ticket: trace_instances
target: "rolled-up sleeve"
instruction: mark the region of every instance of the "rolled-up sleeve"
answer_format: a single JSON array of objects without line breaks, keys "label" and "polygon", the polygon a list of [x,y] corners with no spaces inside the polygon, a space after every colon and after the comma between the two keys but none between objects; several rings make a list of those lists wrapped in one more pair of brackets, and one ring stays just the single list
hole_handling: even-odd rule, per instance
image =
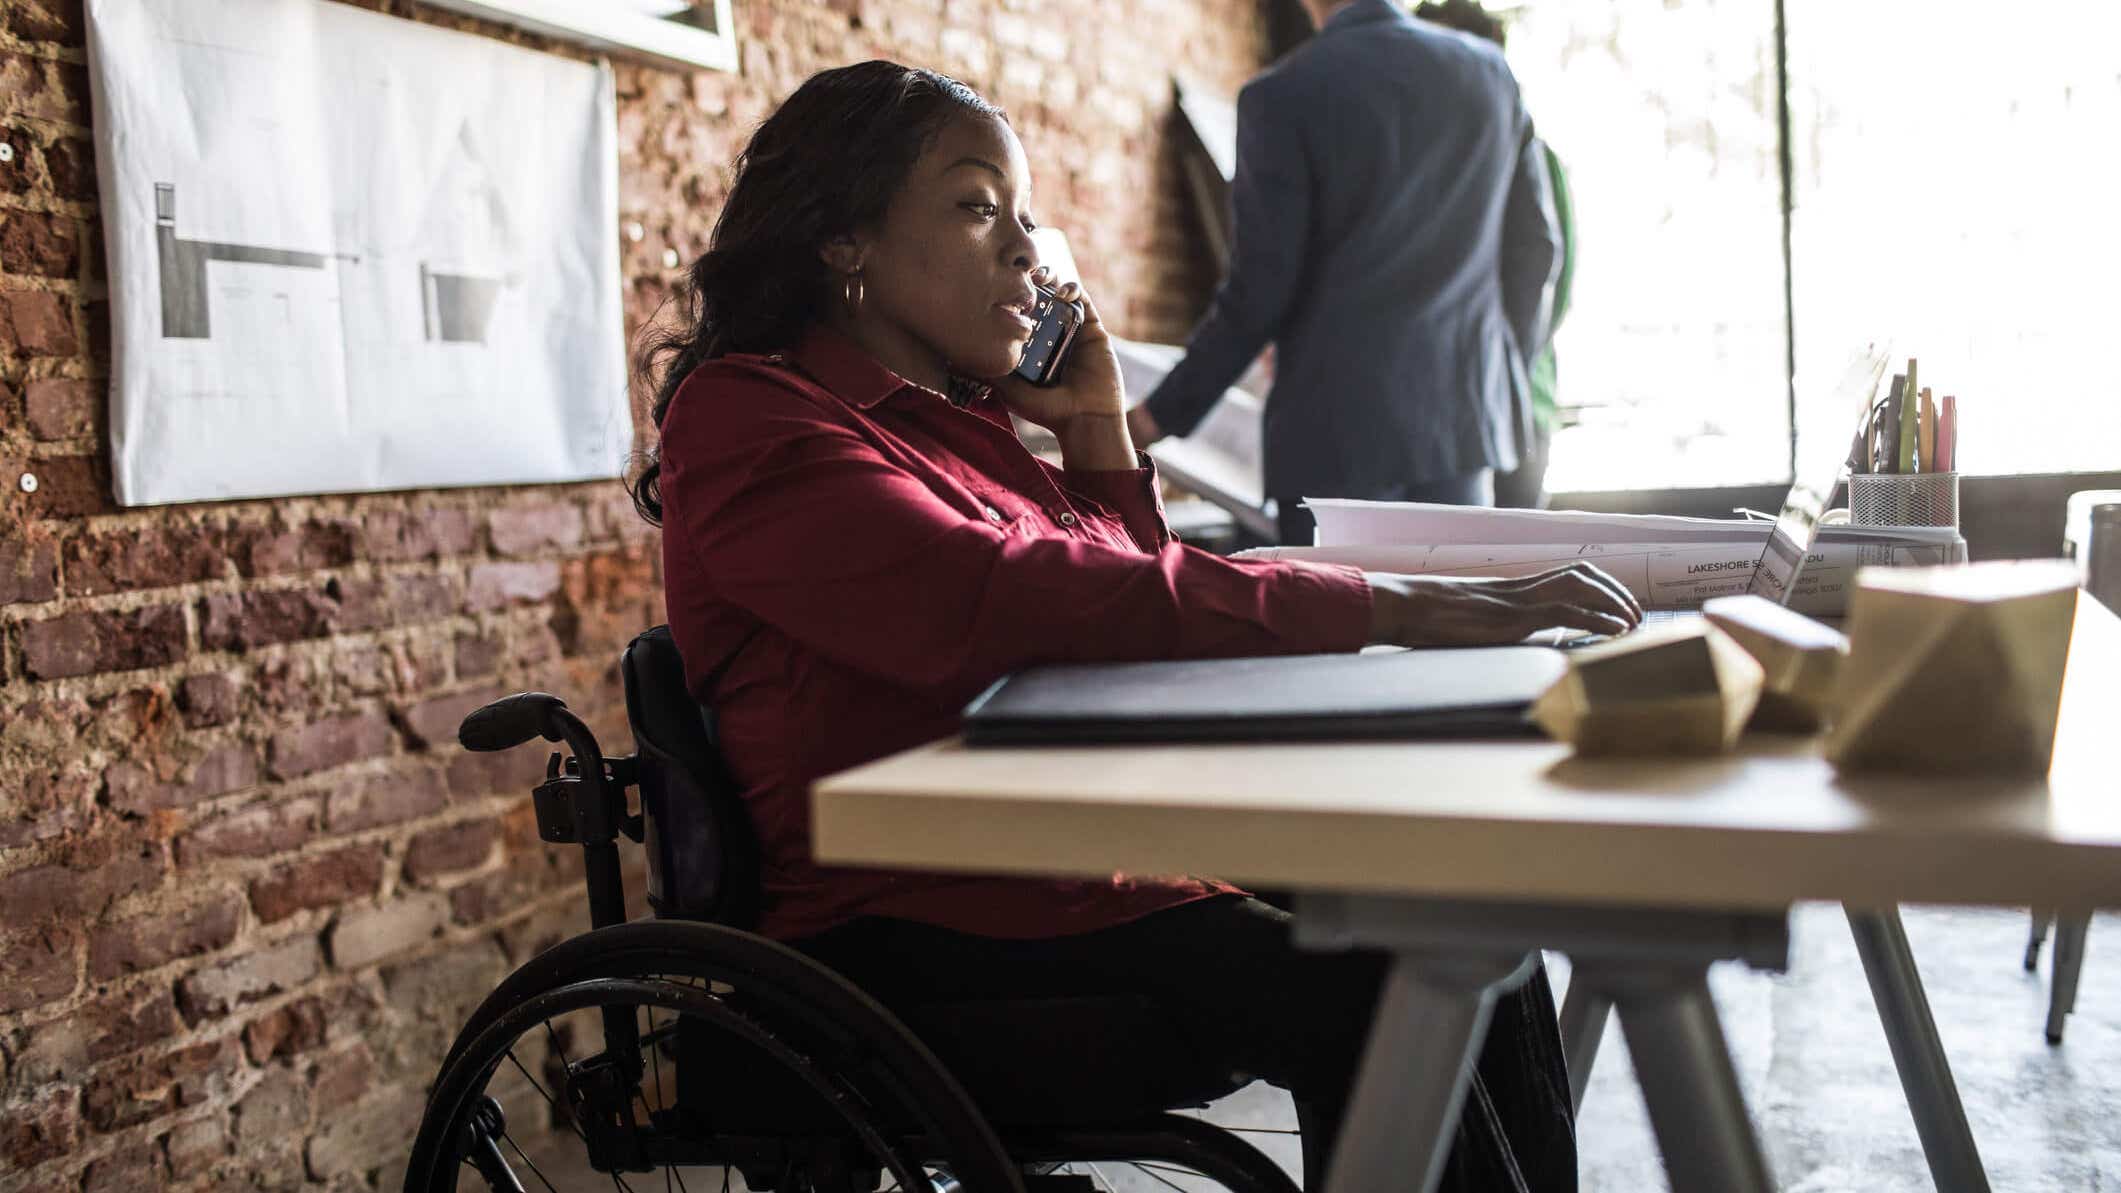
[{"label": "rolled-up sleeve", "polygon": [[662,446],[665,535],[690,556],[686,570],[714,588],[714,594],[839,664],[900,683],[968,697],[1002,674],[1035,663],[1357,650],[1367,635],[1370,591],[1355,569],[1235,562],[1168,541],[1148,468],[1103,475],[1067,473],[1069,486],[1121,513],[1145,549],[1132,552],[1065,537],[1023,537],[966,515],[809,395],[746,366],[709,363],[688,380],[665,420]]}]

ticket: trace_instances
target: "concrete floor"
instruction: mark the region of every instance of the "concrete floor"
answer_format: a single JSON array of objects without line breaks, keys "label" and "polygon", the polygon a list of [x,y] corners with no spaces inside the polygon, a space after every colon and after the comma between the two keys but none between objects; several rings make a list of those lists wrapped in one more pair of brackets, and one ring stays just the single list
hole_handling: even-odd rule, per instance
[{"label": "concrete floor", "polygon": [[[1903,919],[1994,1190],[2121,1191],[2121,917],[2101,916],[2092,926],[2078,1004],[2061,1047],[2049,1047],[2043,1036],[2051,942],[2036,976],[2020,969],[2029,919],[2024,912],[1910,908]],[[1788,1193],[1910,1193],[1933,1188],[1845,919],[1838,905],[1804,905],[1793,914],[1790,972],[1773,976],[1720,966],[1711,977],[1737,1068],[1780,1187]],[[1609,1029],[1578,1122],[1583,1193],[1652,1193],[1667,1187],[1620,1032]],[[1210,1121],[1255,1132],[1248,1137],[1295,1172],[1298,1152],[1290,1103],[1279,1090],[1256,1084],[1203,1112]],[[1214,1188],[1205,1182],[1106,1164],[1097,1173],[1117,1193]],[[720,1189],[719,1173],[687,1173],[689,1188]],[[1555,958],[1551,966],[1558,996],[1565,988],[1567,963]]]}]

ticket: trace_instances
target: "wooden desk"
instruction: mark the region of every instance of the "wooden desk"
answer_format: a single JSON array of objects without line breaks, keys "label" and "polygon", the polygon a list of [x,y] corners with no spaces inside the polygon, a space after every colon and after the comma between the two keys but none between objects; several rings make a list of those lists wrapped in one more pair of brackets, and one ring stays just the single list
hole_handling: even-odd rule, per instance
[{"label": "wooden desk", "polygon": [[[1188,872],[1307,892],[1308,928],[1323,943],[1384,945],[1400,952],[1409,973],[1491,928],[1498,960],[1573,941],[1620,967],[1641,959],[1629,948],[1595,951],[1629,913],[1694,915],[1704,932],[1703,958],[1742,956],[1741,938],[1800,899],[1830,899],[1869,909],[1909,902],[2121,907],[2121,622],[2094,601],[2080,599],[2053,765],[2045,778],[1837,776],[1810,739],[1754,737],[1734,756],[1700,760],[1574,760],[1561,745],[1531,741],[975,749],[945,741],[827,778],[814,790],[814,844],[821,862],[1054,875]],[[1465,913],[1454,936],[1430,912],[1447,902]],[[1745,1140],[1726,1139],[1703,1173],[1745,1151]],[[1700,1006],[1673,1011],[1698,1036]],[[1670,1124],[1729,1135],[1730,1122]],[[1674,1095],[1721,1095],[1696,1081]],[[1402,933],[1390,924],[1412,915],[1422,926]],[[1403,1011],[1427,995],[1408,985]]]}]

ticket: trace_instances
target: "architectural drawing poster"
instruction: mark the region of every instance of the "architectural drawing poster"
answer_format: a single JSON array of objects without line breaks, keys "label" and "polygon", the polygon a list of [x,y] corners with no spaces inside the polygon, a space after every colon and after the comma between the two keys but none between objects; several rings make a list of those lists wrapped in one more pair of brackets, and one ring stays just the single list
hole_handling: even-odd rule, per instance
[{"label": "architectural drawing poster", "polygon": [[113,316],[112,458],[117,498],[125,505],[348,491],[616,477],[631,446],[618,269],[615,98],[608,69],[318,0],[90,0],[92,87]]}]

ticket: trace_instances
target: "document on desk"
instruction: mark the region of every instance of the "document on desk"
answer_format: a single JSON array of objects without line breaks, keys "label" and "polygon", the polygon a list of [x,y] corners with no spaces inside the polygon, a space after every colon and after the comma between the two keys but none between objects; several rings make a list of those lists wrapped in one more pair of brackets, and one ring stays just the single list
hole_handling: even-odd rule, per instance
[{"label": "document on desk", "polygon": [[[1772,526],[1768,522],[1553,511],[1502,510],[1407,503],[1308,501],[1318,519],[1320,546],[1261,549],[1239,555],[1243,558],[1341,563],[1370,570],[1477,577],[1520,576],[1582,560],[1592,562],[1626,585],[1647,608],[1692,609],[1712,598],[1746,592]],[[1859,567],[1931,565],[1964,560],[1964,543],[1952,528],[1823,527],[1809,555],[1789,607],[1812,616],[1839,616]]]}]

